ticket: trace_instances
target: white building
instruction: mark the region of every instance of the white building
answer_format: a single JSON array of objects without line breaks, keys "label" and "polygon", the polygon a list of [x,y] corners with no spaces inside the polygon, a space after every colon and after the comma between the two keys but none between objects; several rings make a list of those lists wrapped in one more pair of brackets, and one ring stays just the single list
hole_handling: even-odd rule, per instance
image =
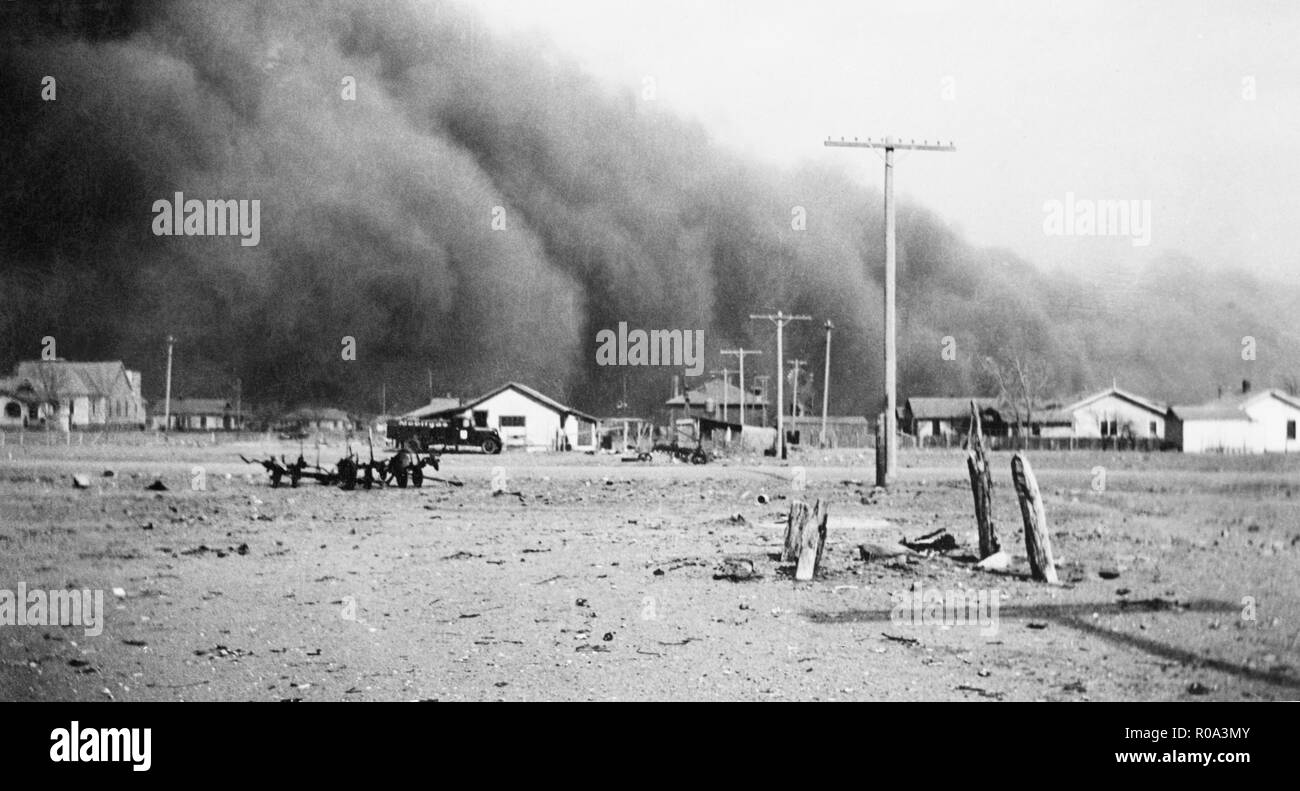
[{"label": "white building", "polygon": [[456,417],[471,418],[477,428],[497,428],[505,448],[521,448],[532,451],[559,450],[596,450],[598,437],[596,418],[565,405],[525,385],[510,382],[472,401],[438,411],[417,410],[423,419]]},{"label": "white building", "polygon": [[1300,399],[1275,389],[1251,393],[1248,381],[1243,383],[1242,393],[1202,405],[1172,407],[1170,411],[1170,439],[1176,442],[1182,451],[1192,453],[1210,452],[1235,453],[1300,452],[1300,443],[1297,439],[1297,424],[1300,420]]},{"label": "white building", "polygon": [[[1166,434],[1167,405],[1112,386],[1054,410],[1050,410],[1042,416],[1044,423],[1038,435],[1048,437],[1164,439]],[[1039,416],[1035,414],[1035,423],[1039,423]]]}]

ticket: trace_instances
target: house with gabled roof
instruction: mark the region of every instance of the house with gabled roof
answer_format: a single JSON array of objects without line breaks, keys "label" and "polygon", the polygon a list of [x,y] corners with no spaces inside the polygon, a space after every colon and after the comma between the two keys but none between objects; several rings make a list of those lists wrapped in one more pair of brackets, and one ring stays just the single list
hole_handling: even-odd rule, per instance
[{"label": "house with gabled roof", "polygon": [[1167,404],[1130,392],[1112,384],[1112,386],[1033,416],[1034,434],[1040,436],[1072,436],[1078,438],[1123,438],[1160,440],[1166,438]]},{"label": "house with gabled roof", "polygon": [[497,429],[506,448],[520,448],[532,451],[559,450],[595,450],[598,442],[598,418],[564,404],[526,385],[515,382],[508,382],[475,399],[438,410],[418,410],[410,415],[425,420],[460,418],[472,420],[475,427]]},{"label": "house with gabled roof", "polygon": [[1241,392],[1198,405],[1173,406],[1169,410],[1170,439],[1182,451],[1192,453],[1212,452],[1241,453],[1300,452],[1300,442],[1297,438],[1297,425],[1300,421],[1300,399],[1278,389],[1252,391],[1249,381],[1243,381]]},{"label": "house with gabled roof", "polygon": [[6,395],[5,413],[13,420],[14,402],[26,405],[25,425],[54,425],[65,430],[73,428],[98,426],[143,428],[147,420],[145,401],[142,396],[140,372],[128,370],[122,361],[94,362],[76,362],[59,359],[19,362],[12,376],[3,382]]}]

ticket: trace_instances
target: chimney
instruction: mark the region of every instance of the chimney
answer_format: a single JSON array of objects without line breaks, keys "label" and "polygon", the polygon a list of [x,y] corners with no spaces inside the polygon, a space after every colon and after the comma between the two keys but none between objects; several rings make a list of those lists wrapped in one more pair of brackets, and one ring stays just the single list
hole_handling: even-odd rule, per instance
[{"label": "chimney", "polygon": [[676,397],[680,395],[680,377],[677,375],[673,375],[672,379],[673,389],[673,397]]},{"label": "chimney", "polygon": [[1250,393],[1251,389],[1251,382],[1247,379],[1242,379],[1242,387],[1241,391],[1243,395]]}]

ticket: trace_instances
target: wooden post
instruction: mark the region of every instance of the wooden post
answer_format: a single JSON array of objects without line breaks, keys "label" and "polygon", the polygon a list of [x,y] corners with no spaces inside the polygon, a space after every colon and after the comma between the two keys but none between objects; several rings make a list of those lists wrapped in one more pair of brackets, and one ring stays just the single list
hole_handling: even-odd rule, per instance
[{"label": "wooden post", "polygon": [[999,551],[1000,547],[996,537],[995,525],[991,511],[991,494],[992,482],[983,442],[981,421],[976,403],[971,400],[970,449],[967,459],[979,535],[980,553],[981,560]]},{"label": "wooden post", "polygon": [[803,526],[808,521],[809,513],[808,505],[800,500],[793,500],[790,504],[787,526],[781,558],[781,562],[792,562],[797,560],[799,556]]},{"label": "wooden post", "polygon": [[795,575],[797,581],[811,581],[820,567],[827,531],[827,523],[828,513],[826,505],[823,500],[817,499],[811,513],[801,531],[800,550]]},{"label": "wooden post", "polygon": [[881,412],[879,416],[876,428],[875,438],[876,480],[876,485],[880,487],[887,487],[886,462],[886,426],[885,413]]},{"label": "wooden post", "polygon": [[810,581],[820,568],[827,531],[828,510],[827,504],[819,498],[810,509],[806,502],[796,500],[791,503],[784,545],[781,557],[782,562],[796,562],[795,579],[799,581]]},{"label": "wooden post", "polygon": [[1023,516],[1026,548],[1033,578],[1053,584],[1058,583],[1044,509],[1038,486],[1030,464],[1024,453],[1017,452],[1012,461],[1012,476]]}]

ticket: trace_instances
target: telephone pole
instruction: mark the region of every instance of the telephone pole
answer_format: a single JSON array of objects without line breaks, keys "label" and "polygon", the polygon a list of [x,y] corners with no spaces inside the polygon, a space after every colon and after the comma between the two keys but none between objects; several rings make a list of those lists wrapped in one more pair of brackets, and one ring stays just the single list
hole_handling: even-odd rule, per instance
[{"label": "telephone pole", "polygon": [[795,418],[799,417],[798,401],[799,377],[803,367],[807,364],[807,360],[797,359],[788,361],[793,368],[792,375],[793,373],[792,384],[793,388],[791,417]]},{"label": "telephone pole", "polygon": [[740,413],[740,425],[743,427],[746,423],[746,411],[747,393],[745,381],[744,366],[744,360],[746,355],[754,354],[761,355],[762,350],[751,350],[739,348],[731,350],[721,350],[721,354],[737,356],[739,359],[739,372],[741,396]]},{"label": "telephone pole", "polygon": [[783,330],[786,323],[797,320],[811,320],[811,316],[803,315],[790,315],[779,311],[775,314],[750,314],[750,320],[765,319],[773,321],[777,328],[777,397],[778,401],[777,416],[778,441],[780,450],[780,456],[783,460],[787,458],[786,441],[784,430],[783,392]]},{"label": "telephone pole", "polygon": [[167,335],[167,362],[166,373],[165,396],[164,431],[170,431],[170,406],[173,353],[174,337],[171,335]]},{"label": "telephone pole", "polygon": [[895,209],[893,195],[894,150],[914,150],[948,152],[957,150],[952,143],[902,141],[887,137],[882,140],[844,140],[834,141],[828,138],[823,143],[827,147],[868,148],[883,148],[885,152],[884,203],[885,225],[885,345],[884,352],[885,374],[885,420],[886,448],[883,456],[884,464],[877,467],[877,486],[889,486],[893,481],[897,467],[896,395],[897,373],[896,346],[896,308]]},{"label": "telephone pole", "polygon": [[824,371],[822,417],[819,444],[823,449],[826,445],[826,437],[829,391],[831,337],[833,326],[831,321],[827,320],[824,326],[826,333],[825,367]]},{"label": "telephone pole", "polygon": [[729,379],[729,369],[725,367],[720,370],[709,370],[710,375],[720,374],[723,376],[722,403],[722,408],[723,422],[728,422],[728,410],[727,406]]}]

